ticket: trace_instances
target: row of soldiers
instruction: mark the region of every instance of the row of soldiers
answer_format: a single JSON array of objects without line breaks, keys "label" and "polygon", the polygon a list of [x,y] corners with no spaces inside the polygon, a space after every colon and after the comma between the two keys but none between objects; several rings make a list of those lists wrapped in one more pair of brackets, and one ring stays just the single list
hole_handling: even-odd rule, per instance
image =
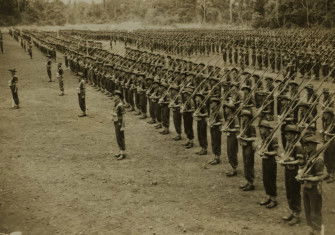
[{"label": "row of soldiers", "polygon": [[[270,209],[277,206],[277,189],[276,185],[277,163],[285,166],[285,181],[287,197],[291,213],[283,219],[293,225],[300,222],[301,202],[300,187],[303,183],[303,195],[306,218],[314,233],[320,232],[322,221],[321,210],[322,196],[320,185],[324,178],[323,167],[325,162],[328,173],[328,182],[334,182],[334,135],[335,131],[334,126],[333,95],[327,88],[321,91],[322,83],[315,88],[310,79],[299,83],[288,76],[281,80],[248,73],[234,69],[224,70],[202,64],[184,66],[183,63],[169,63],[169,59],[162,60],[161,57],[144,51],[129,49],[125,58],[102,50],[96,50],[88,56],[72,50],[68,51],[67,63],[72,71],[82,76],[86,81],[107,95],[118,94],[129,111],[134,111],[142,119],[146,119],[149,111],[150,124],[154,124],[157,129],[164,128],[160,133],[165,135],[170,133],[170,114],[172,113],[173,122],[177,135],[174,140],[178,141],[182,139],[182,122],[187,140],[184,146],[189,149],[194,147],[194,137],[193,122],[196,121],[197,135],[200,147],[199,155],[206,155],[208,150],[207,128],[210,134],[213,160],[208,163],[214,166],[221,163],[222,132],[226,135],[227,156],[232,169],[226,175],[232,177],[237,175],[238,159],[238,144],[241,144],[246,184],[241,186],[242,191],[254,191],[254,158],[256,154],[255,142],[260,142],[257,152],[262,158],[263,182],[267,198],[259,204]],[[317,121],[322,118],[322,140],[317,135]],[[285,153],[276,161],[280,142]],[[257,120],[261,141],[256,138],[257,129],[254,124]],[[280,131],[280,139],[276,138],[276,131]],[[316,148],[322,143],[321,149]]]},{"label": "row of soldiers", "polygon": [[230,65],[242,68],[256,68],[259,70],[266,70],[269,72],[283,72],[290,70],[297,75],[304,75],[312,76],[316,79],[330,75],[335,82],[335,61],[333,56],[334,52],[334,39],[332,32],[324,31],[316,31],[294,33],[290,31],[267,31],[263,32],[247,31],[212,31],[198,32],[197,30],[189,31],[145,31],[141,30],[133,32],[122,31],[108,32],[74,31],[72,30],[64,33],[96,39],[109,39],[114,42],[119,41],[124,42],[126,46],[141,49],[149,49],[153,52],[165,53],[169,55],[175,55],[184,57],[188,56],[193,58],[205,55],[220,54],[223,58],[224,65]]}]

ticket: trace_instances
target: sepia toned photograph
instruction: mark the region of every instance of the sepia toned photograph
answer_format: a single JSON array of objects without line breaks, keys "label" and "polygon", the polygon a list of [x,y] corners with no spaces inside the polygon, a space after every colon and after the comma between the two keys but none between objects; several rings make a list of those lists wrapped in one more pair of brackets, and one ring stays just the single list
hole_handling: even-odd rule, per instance
[{"label": "sepia toned photograph", "polygon": [[335,0],[0,0],[0,235],[199,235],[335,235]]}]

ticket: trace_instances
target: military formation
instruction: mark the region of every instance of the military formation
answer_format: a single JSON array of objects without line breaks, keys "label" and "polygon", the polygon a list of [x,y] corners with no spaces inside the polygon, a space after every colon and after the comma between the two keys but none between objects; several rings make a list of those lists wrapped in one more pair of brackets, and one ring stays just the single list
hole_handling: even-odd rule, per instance
[{"label": "military formation", "polygon": [[[242,150],[242,161],[245,183],[239,187],[244,191],[255,191],[255,158],[260,156],[262,163],[262,176],[265,198],[258,204],[269,209],[277,207],[277,168],[281,166],[285,168],[285,187],[290,214],[281,218],[290,225],[300,224],[300,215],[303,203],[307,223],[311,228],[311,234],[319,234],[322,229],[322,182],[332,183],[335,179],[335,140],[334,93],[327,88],[328,83],[335,80],[333,63],[332,59],[334,38],[324,33],[321,37],[303,33],[290,36],[286,33],[272,35],[268,32],[261,32],[259,37],[252,32],[228,32],[228,36],[222,33],[216,36],[222,44],[212,44],[201,47],[203,41],[196,40],[194,44],[189,43],[181,44],[182,50],[170,45],[176,43],[170,38],[187,37],[190,32],[157,32],[157,38],[161,33],[167,37],[158,42],[147,34],[118,32],[94,32],[90,35],[90,31],[66,31],[58,35],[48,32],[23,31],[23,35],[39,42],[40,47],[49,47],[51,52],[56,49],[64,53],[64,63],[79,79],[78,98],[82,117],[86,116],[85,91],[86,83],[106,95],[114,98],[113,117],[117,142],[121,152],[114,156],[119,160],[126,158],[126,149],[124,132],[126,111],[132,113],[156,128],[162,136],[170,134],[173,125],[176,135],[172,139],[177,142],[185,139],[183,146],[187,149],[193,149],[197,142],[200,148],[194,153],[198,155],[212,155],[212,159],[208,163],[208,167],[221,164],[223,156],[227,157],[230,167],[226,177],[237,177],[240,163],[238,158],[239,150]],[[99,43],[84,43],[90,37],[97,40],[105,39],[124,42],[126,47],[123,55],[101,48]],[[220,53],[224,56],[219,58],[222,66],[218,66],[218,61],[212,61],[212,65],[176,57],[186,52],[190,55]],[[58,75],[60,91],[64,95],[64,89],[60,82],[62,77],[62,64],[58,64]],[[294,37],[307,38],[298,44]],[[268,76],[267,70],[279,74],[274,76]],[[281,40],[285,36],[289,37],[285,41]],[[164,50],[164,54],[154,50]],[[320,46],[316,44],[321,42],[326,42]],[[222,148],[227,151],[222,154]],[[282,47],[287,49],[283,52]]]}]

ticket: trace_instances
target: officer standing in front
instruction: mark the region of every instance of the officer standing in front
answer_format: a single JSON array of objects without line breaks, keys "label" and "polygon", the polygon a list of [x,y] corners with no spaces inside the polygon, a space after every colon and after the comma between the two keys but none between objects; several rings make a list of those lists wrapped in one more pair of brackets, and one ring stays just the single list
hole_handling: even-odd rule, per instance
[{"label": "officer standing in front", "polygon": [[11,80],[9,80],[9,86],[11,90],[13,101],[14,102],[13,107],[15,109],[19,109],[19,104],[18,89],[17,85],[18,81],[18,79],[16,75],[16,68],[8,70],[11,72]]},{"label": "officer standing in front", "polygon": [[125,110],[124,105],[122,100],[123,98],[121,91],[117,90],[116,90],[114,94],[115,100],[114,98],[113,118],[114,122],[116,139],[120,150],[119,154],[114,155],[117,159],[118,160],[122,160],[126,157],[125,150],[125,137],[124,133],[125,123],[125,116],[124,118]]}]

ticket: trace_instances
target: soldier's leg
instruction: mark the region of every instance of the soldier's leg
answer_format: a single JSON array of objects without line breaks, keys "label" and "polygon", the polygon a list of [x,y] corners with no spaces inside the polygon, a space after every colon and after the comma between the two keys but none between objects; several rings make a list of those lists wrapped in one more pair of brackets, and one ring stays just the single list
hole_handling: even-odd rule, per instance
[{"label": "soldier's leg", "polygon": [[314,231],[321,231],[322,221],[322,196],[320,191],[319,193],[319,190],[317,186],[313,186],[313,187],[310,192],[310,197],[311,215],[311,225]]},{"label": "soldier's leg", "polygon": [[174,110],[173,113],[173,119],[175,130],[177,134],[177,136],[173,138],[173,139],[177,141],[181,139],[181,128],[182,116],[179,110]]},{"label": "soldier's leg", "polygon": [[211,139],[212,151],[213,155],[214,153],[214,159],[208,164],[215,165],[216,165],[220,163],[221,161],[221,141],[222,133],[219,126],[214,126],[210,128]]},{"label": "soldier's leg", "polygon": [[236,135],[231,133],[228,137],[227,135],[227,154],[229,162],[232,168],[232,171],[227,173],[227,176],[235,176],[237,175],[237,171],[236,171],[238,164],[237,154],[238,152],[238,141]]},{"label": "soldier's leg", "polygon": [[156,117],[158,124],[155,126],[157,129],[162,128],[162,113],[161,104],[157,103],[156,104]]},{"label": "soldier's leg", "polygon": [[[243,153],[244,171],[245,178],[250,186],[254,184],[254,151],[252,145],[249,145],[242,148],[243,149]],[[252,190],[252,187],[248,187]]]}]

